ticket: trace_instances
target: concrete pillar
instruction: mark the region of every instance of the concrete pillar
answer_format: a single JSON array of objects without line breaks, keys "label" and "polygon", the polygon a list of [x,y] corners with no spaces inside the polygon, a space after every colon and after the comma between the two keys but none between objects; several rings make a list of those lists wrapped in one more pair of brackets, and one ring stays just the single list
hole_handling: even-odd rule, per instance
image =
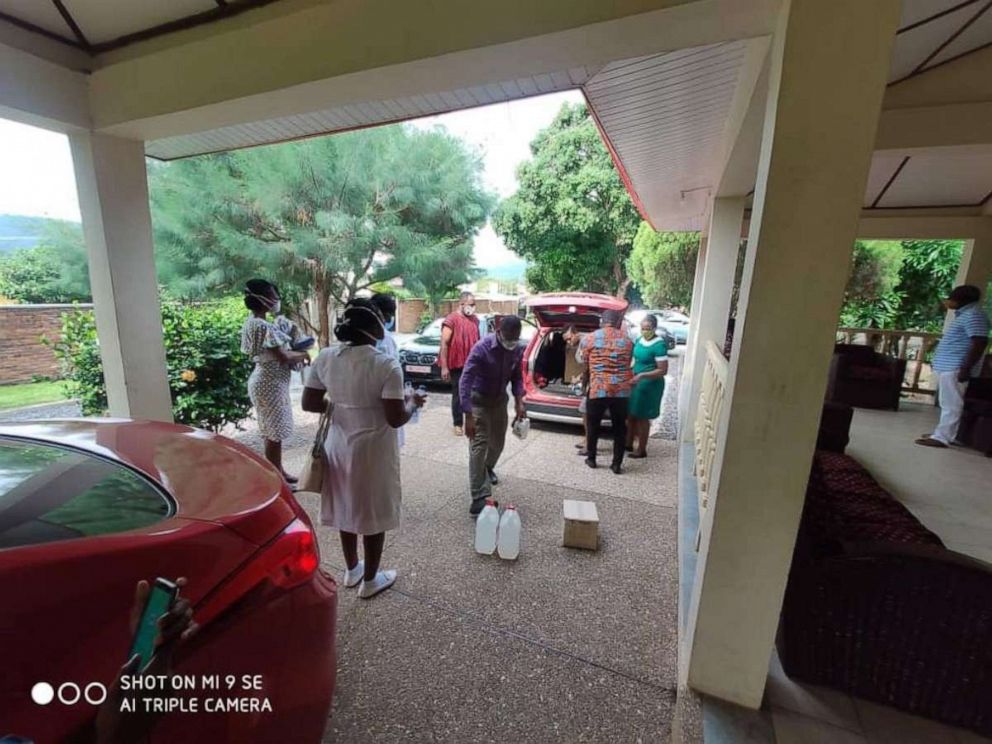
[{"label": "concrete pillar", "polygon": [[899,0],[834,0],[794,0],[784,3],[772,47],[769,92],[736,329],[708,509],[701,520],[701,539],[687,631],[688,683],[697,690],[753,709],[760,706],[802,506],[839,311],[848,272],[899,12]]},{"label": "concrete pillar", "polygon": [[989,283],[992,279],[992,217],[984,217],[982,221],[982,230],[972,239],[966,241],[959,270],[956,281],[956,285],[969,284],[977,286],[985,293]]},{"label": "concrete pillar", "polygon": [[691,440],[701,381],[705,364],[707,343],[712,341],[722,349],[725,341],[740,243],[741,229],[746,197],[714,198],[706,258],[697,302],[694,302],[692,323],[694,334],[691,340],[691,367],[685,367],[683,373],[686,382],[684,415],[680,422],[684,442]]},{"label": "concrete pillar", "polygon": [[[973,237],[965,241],[964,249],[955,282],[955,286],[968,284],[976,286],[981,290],[984,302],[992,276],[992,217],[982,217],[980,226],[975,232]],[[945,314],[944,333],[955,317],[954,311],[949,311]]]},{"label": "concrete pillar", "polygon": [[89,132],[69,135],[89,262],[89,269],[102,362],[111,415],[172,422],[171,399],[166,370],[161,313],[158,295],[143,143]]},{"label": "concrete pillar", "polygon": [[700,241],[694,275],[694,283],[690,311],[690,321],[686,343],[682,361],[682,373],[679,386],[678,407],[679,436],[681,441],[687,442],[692,440],[691,426],[687,425],[687,418],[689,394],[691,385],[691,376],[686,372],[695,366],[694,348],[697,331],[695,319],[698,315],[702,300],[702,286],[708,250],[708,234],[704,231],[700,237]]}]

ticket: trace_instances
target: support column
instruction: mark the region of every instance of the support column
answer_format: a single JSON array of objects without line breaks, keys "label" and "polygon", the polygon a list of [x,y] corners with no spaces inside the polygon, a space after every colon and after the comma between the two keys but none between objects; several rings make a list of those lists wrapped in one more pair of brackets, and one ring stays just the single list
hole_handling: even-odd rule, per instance
[{"label": "support column", "polygon": [[701,540],[687,633],[688,683],[699,691],[752,708],[760,706],[799,521],[843,292],[848,273],[899,12],[899,0],[834,0],[793,0],[785,2],[773,42],[769,93],[736,330],[711,489],[711,502],[701,522]]},{"label": "support column", "polygon": [[103,370],[111,415],[172,422],[171,399],[166,369],[162,325],[154,257],[143,142],[88,132],[69,135],[85,238],[88,251],[90,277]]},{"label": "support column", "polygon": [[697,325],[695,321],[701,305],[702,286],[707,258],[709,237],[705,232],[701,234],[694,274],[694,282],[690,310],[690,321],[687,339],[682,360],[682,372],[679,386],[677,411],[679,426],[679,441],[687,442],[692,440],[691,422],[687,418],[689,396],[691,385],[691,375],[687,373],[695,366],[695,338],[697,334]]},{"label": "support column", "polygon": [[725,341],[740,243],[741,229],[746,197],[714,198],[706,259],[697,301],[694,305],[692,323],[694,330],[689,358],[692,366],[683,368],[683,376],[688,381],[685,390],[685,407],[681,425],[683,441],[690,441],[698,403],[699,390],[705,365],[707,343],[711,341],[723,348]]},{"label": "support column", "polygon": [[[954,286],[967,285],[977,286],[981,291],[984,302],[989,285],[992,280],[992,217],[982,217],[980,226],[971,239],[966,240]],[[949,311],[945,314],[944,333],[955,316],[953,311]]]},{"label": "support column", "polygon": [[980,287],[984,296],[992,276],[992,217],[983,217],[982,222],[982,229],[973,239],[966,241],[959,270],[956,281],[956,285],[969,284]]}]

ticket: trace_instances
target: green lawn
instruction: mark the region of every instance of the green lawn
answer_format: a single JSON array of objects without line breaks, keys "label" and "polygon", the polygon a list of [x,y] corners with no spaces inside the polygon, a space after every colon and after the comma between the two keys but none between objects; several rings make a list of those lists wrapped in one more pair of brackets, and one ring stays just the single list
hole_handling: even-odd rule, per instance
[{"label": "green lawn", "polygon": [[8,385],[0,385],[0,410],[8,409],[59,401],[66,398],[61,383],[54,381],[42,381],[42,382]]}]

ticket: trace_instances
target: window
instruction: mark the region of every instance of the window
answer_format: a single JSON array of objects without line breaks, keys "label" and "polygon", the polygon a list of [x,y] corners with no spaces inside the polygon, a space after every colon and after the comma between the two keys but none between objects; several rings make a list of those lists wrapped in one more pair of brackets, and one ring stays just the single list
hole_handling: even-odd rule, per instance
[{"label": "window", "polygon": [[119,464],[81,451],[45,444],[14,439],[0,439],[0,549],[128,531],[157,523],[174,513],[171,500],[150,481]]}]

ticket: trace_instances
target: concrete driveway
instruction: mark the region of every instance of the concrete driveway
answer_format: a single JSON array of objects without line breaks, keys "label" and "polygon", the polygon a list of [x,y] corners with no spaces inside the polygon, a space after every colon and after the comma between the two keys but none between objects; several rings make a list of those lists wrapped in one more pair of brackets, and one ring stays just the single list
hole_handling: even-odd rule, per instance
[{"label": "concrete driveway", "polygon": [[[340,587],[338,638],[339,669],[335,704],[325,742],[655,742],[668,739],[676,689],[676,449],[673,441],[652,439],[648,459],[627,462],[624,475],[616,476],[604,467],[591,471],[575,453],[579,429],[536,424],[524,443],[511,436],[497,471],[502,480],[495,492],[502,505],[515,503],[524,522],[521,555],[514,563],[474,553],[474,524],[468,516],[467,441],[452,435],[447,393],[435,390],[419,424],[409,426],[402,458],[403,526],[387,536],[383,566],[400,572],[395,587],[370,601],[358,600],[354,591]],[[563,499],[595,500],[601,517],[601,549],[594,553],[561,547]],[[286,460],[290,470],[300,467],[315,423],[313,416],[298,414],[299,431]],[[338,577],[344,566],[336,533],[319,526],[323,564]],[[303,493],[299,499],[317,521],[318,495]],[[602,442],[600,460],[607,463],[609,442]]]}]

